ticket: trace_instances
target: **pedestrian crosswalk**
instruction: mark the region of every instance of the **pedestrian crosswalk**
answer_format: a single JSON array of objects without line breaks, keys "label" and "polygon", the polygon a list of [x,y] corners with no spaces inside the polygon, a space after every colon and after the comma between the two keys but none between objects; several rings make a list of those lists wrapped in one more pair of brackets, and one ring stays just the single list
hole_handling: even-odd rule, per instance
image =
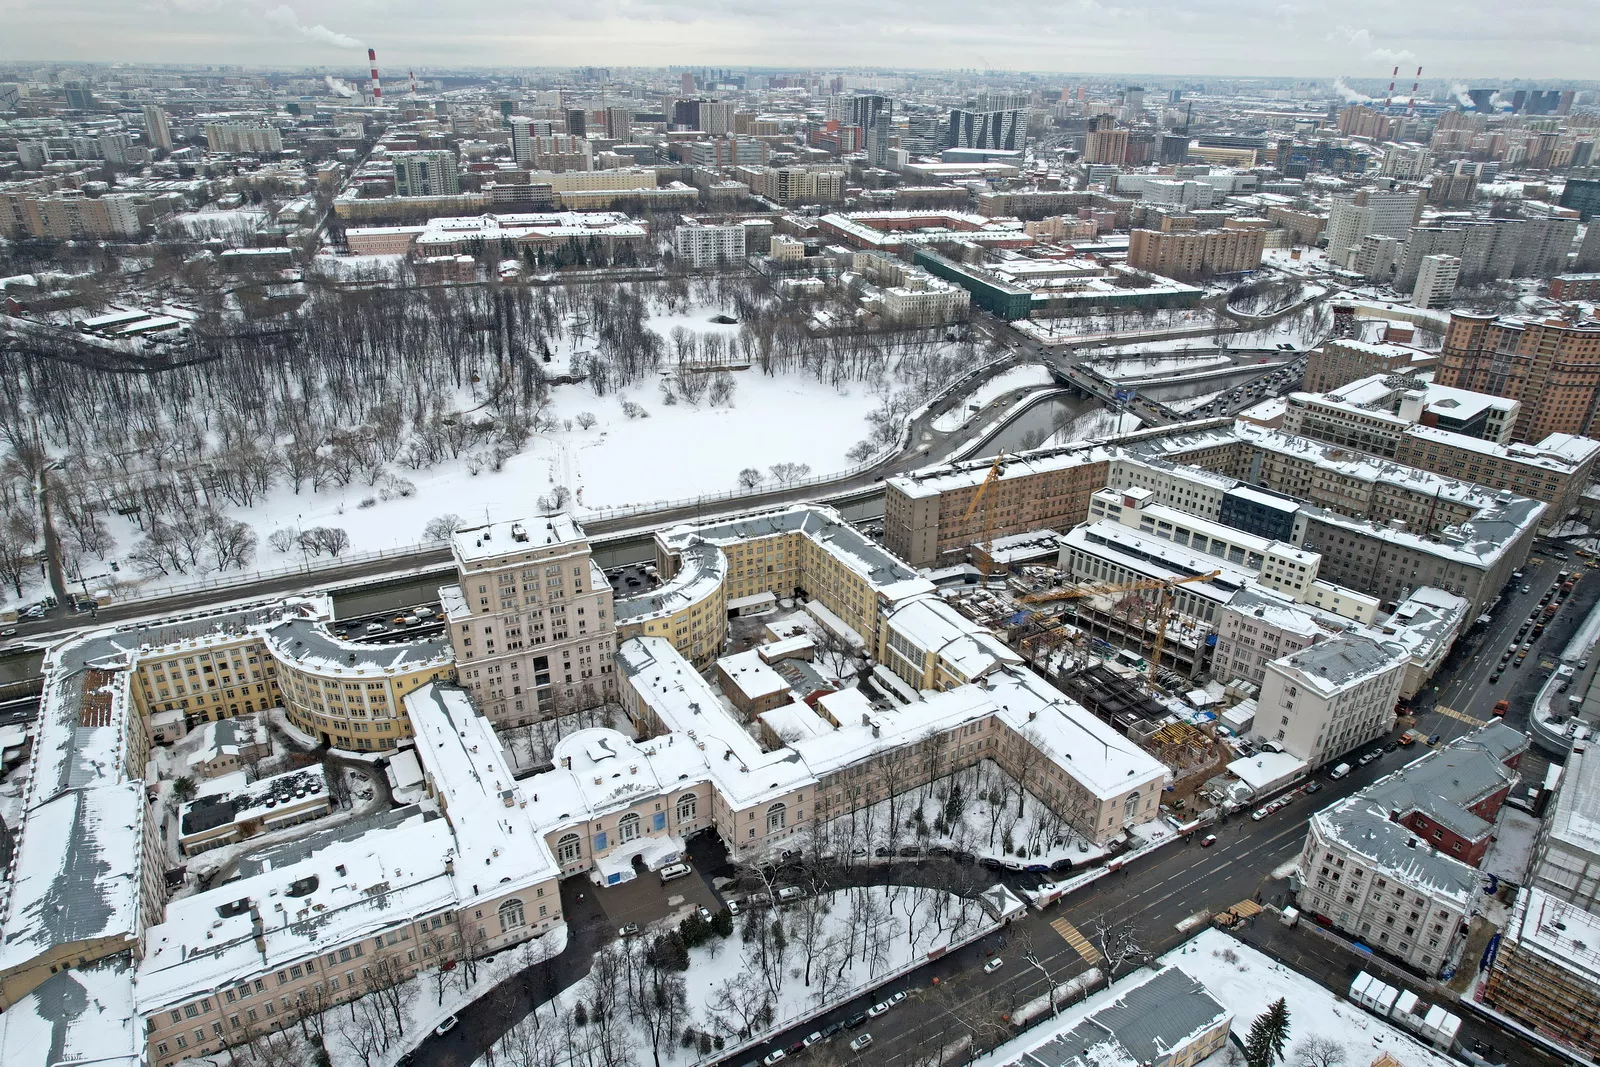
[{"label": "pedestrian crosswalk", "polygon": [[1050,925],[1089,965],[1098,964],[1103,958],[1102,953],[1070,923],[1064,918],[1059,918]]},{"label": "pedestrian crosswalk", "polygon": [[1438,705],[1434,710],[1438,713],[1476,726],[1482,725],[1484,721],[1468,714],[1446,706]]}]

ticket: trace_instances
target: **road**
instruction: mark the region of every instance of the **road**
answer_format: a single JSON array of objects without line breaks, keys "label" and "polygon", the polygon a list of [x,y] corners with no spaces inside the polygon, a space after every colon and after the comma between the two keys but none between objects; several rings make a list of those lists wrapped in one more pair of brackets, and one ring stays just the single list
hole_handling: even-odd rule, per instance
[{"label": "road", "polygon": [[[1278,813],[1258,822],[1239,816],[1216,828],[1217,845],[1172,844],[1138,860],[1041,912],[1030,912],[996,936],[925,966],[911,975],[849,1002],[728,1060],[740,1066],[756,1063],[773,1050],[788,1047],[829,1024],[851,1018],[888,994],[905,988],[909,994],[907,1002],[854,1031],[845,1030],[829,1042],[828,1059],[854,1059],[846,1047],[849,1037],[868,1031],[875,1041],[861,1057],[876,1064],[915,1063],[964,1036],[976,1035],[980,1046],[988,1048],[1015,1034],[999,1017],[1088,969],[1090,963],[1063,931],[1073,932],[1098,949],[1102,924],[1112,931],[1128,930],[1146,954],[1163,955],[1192,935],[1177,930],[1178,923],[1201,912],[1216,913],[1255,899],[1258,890],[1267,904],[1285,898],[1286,884],[1271,878],[1271,872],[1294,859],[1302,848],[1311,813],[1368,785],[1417,756],[1402,748],[1336,782],[1323,778],[1321,792],[1295,800]],[[1360,955],[1307,931],[1323,961],[1306,973],[1341,994],[1364,962]],[[1517,1064],[1554,1065],[1559,1061],[1473,1018],[1464,1018],[1463,1033],[1500,1049],[1512,1049]],[[993,953],[1004,961],[995,974],[983,974],[982,964]],[[1252,922],[1277,926],[1270,911]]]},{"label": "road", "polygon": [[[1575,556],[1564,542],[1541,537],[1523,571],[1524,578],[1510,587],[1486,626],[1473,628],[1457,645],[1436,676],[1436,687],[1424,691],[1413,703],[1419,727],[1446,740],[1468,732],[1491,717],[1497,700],[1507,699],[1511,706],[1505,717],[1508,724],[1526,732],[1531,705],[1549,672],[1540,668],[1540,661],[1556,662],[1579,625],[1600,598],[1600,574],[1587,573],[1534,644],[1522,667],[1501,666],[1501,657],[1560,571],[1583,569],[1585,561]],[[1598,656],[1583,675],[1600,668]],[[1573,692],[1582,692],[1582,679],[1574,681]],[[1529,768],[1523,768],[1524,777],[1532,781]],[[1528,595],[1520,592],[1522,584],[1530,588]],[[1553,555],[1556,551],[1569,557],[1563,560]]]}]

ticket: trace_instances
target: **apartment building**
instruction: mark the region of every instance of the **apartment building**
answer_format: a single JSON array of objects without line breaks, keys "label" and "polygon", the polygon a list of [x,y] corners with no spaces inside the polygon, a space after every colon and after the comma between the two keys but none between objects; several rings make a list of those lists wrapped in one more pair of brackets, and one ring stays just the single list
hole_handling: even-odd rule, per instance
[{"label": "apartment building", "polygon": [[1600,1055],[1600,934],[1600,917],[1533,886],[1519,891],[1491,962],[1481,991],[1484,1004],[1591,1060]]},{"label": "apartment building", "polygon": [[427,196],[454,196],[461,192],[456,155],[453,151],[431,150],[394,153],[390,158],[393,164],[396,196],[404,197]]},{"label": "apartment building", "polygon": [[822,167],[760,167],[740,166],[735,169],[736,176],[747,184],[752,193],[785,206],[813,203],[830,203],[838,201],[842,196],[843,173],[841,169]]},{"label": "apartment building", "polygon": [[1335,195],[1326,226],[1328,255],[1331,262],[1348,267],[1349,259],[1365,234],[1379,234],[1396,238],[1405,238],[1420,216],[1422,205],[1421,192],[1374,188],[1364,188],[1350,195]]},{"label": "apartment building", "polygon": [[1129,144],[1129,131],[1124,129],[1107,128],[1092,129],[1086,136],[1084,152],[1082,158],[1083,163],[1116,166],[1124,165],[1127,157]]},{"label": "apartment building", "polygon": [[747,228],[741,224],[723,225],[697,225],[679,225],[673,232],[673,246],[676,257],[692,268],[702,269],[740,262],[744,260]]},{"label": "apartment building", "polygon": [[1433,355],[1422,350],[1396,344],[1367,342],[1353,339],[1330,339],[1308,353],[1302,384],[1304,392],[1315,394],[1331,392],[1351,382],[1378,374],[1402,373],[1429,367],[1434,363]]},{"label": "apartment building", "polygon": [[1329,924],[1432,978],[1441,972],[1466,932],[1466,923],[1481,892],[1481,876],[1474,868],[1430,848],[1357,795],[1313,815],[1299,863],[1304,884],[1297,897],[1300,908],[1327,919]]},{"label": "apartment building", "polygon": [[283,149],[282,137],[278,128],[272,126],[237,123],[207,123],[204,128],[208,148],[211,152],[241,155],[265,155],[281,153]]},{"label": "apartment building", "polygon": [[1408,428],[1419,426],[1496,445],[1510,444],[1521,407],[1516,400],[1438,385],[1416,377],[1399,374],[1374,374],[1321,394],[1298,392],[1290,394],[1284,424],[1285,431],[1355,448],[1390,459],[1397,454]]},{"label": "apartment building", "polygon": [[1315,768],[1387,733],[1394,726],[1396,706],[1406,658],[1361,635],[1342,634],[1267,663],[1252,735],[1262,741],[1270,741]]},{"label": "apartment building", "polygon": [[147,143],[151,149],[170,151],[173,147],[169,116],[161,106],[154,104],[144,104],[141,109]]},{"label": "apartment building", "polygon": [[1183,280],[1253,271],[1259,267],[1265,246],[1266,231],[1262,229],[1223,229],[1209,231],[1169,233],[1137,228],[1130,233],[1128,260],[1129,267]]},{"label": "apartment building", "polygon": [[1546,527],[1556,525],[1577,508],[1583,493],[1593,477],[1600,444],[1591,438],[1555,432],[1537,444],[1514,443],[1501,444],[1429,426],[1412,426],[1404,432],[1395,453],[1396,461],[1410,466],[1545,502],[1549,507],[1543,522]]},{"label": "apartment building", "polygon": [[1444,306],[1449,303],[1456,289],[1461,272],[1462,260],[1456,255],[1436,254],[1423,257],[1417,274],[1411,301],[1416,307],[1426,309]]},{"label": "apartment building", "polygon": [[569,515],[562,513],[516,522],[495,523],[456,532],[450,543],[458,574],[457,582],[440,590],[461,684],[472,693],[474,704],[497,725],[520,725],[598,704],[615,696],[616,686],[612,663],[615,629],[610,585],[591,558],[588,537]]},{"label": "apartment building", "polygon": [[1596,404],[1600,401],[1600,321],[1508,317],[1453,311],[1446,331],[1436,380],[1441,384],[1520,400],[1523,406],[1513,437],[1519,441],[1541,440],[1553,433],[1587,436],[1593,430]]},{"label": "apartment building", "polygon": [[147,235],[156,216],[155,202],[148,195],[136,193],[107,193],[94,197],[85,196],[76,189],[51,193],[19,192],[0,192],[0,235],[11,237],[23,236],[64,240],[91,238],[138,238]]}]

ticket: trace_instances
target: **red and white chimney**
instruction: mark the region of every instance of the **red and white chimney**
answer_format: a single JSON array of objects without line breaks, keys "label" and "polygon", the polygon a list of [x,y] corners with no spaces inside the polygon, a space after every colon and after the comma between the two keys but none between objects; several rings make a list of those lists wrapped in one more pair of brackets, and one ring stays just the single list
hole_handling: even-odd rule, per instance
[{"label": "red and white chimney", "polygon": [[370,81],[372,93],[375,103],[382,103],[382,92],[374,48],[369,48],[368,52],[370,67]]}]

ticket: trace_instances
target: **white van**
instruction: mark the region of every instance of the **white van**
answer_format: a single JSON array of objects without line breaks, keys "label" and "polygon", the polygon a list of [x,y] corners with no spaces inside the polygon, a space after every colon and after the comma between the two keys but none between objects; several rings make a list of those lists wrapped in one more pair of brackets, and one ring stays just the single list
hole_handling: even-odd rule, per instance
[{"label": "white van", "polygon": [[789,886],[779,889],[777,895],[777,900],[778,904],[783,905],[791,904],[801,899],[804,894],[803,888],[796,886]]},{"label": "white van", "polygon": [[692,868],[686,863],[678,862],[662,867],[658,873],[662,884],[692,874]]},{"label": "white van", "polygon": [[1352,767],[1347,763],[1339,763],[1330,773],[1330,777],[1336,780],[1341,779],[1350,773]]}]

